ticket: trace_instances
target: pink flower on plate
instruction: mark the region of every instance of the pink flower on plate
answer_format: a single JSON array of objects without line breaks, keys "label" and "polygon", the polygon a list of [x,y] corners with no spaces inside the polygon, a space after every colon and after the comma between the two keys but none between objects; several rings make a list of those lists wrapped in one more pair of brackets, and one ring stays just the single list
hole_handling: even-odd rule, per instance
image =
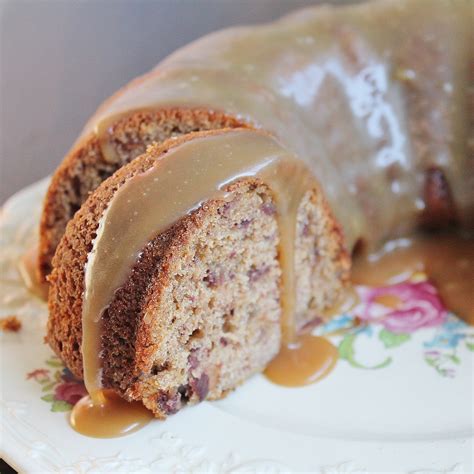
[{"label": "pink flower on plate", "polygon": [[362,305],[362,311],[359,317],[363,320],[380,323],[388,330],[395,333],[411,333],[421,328],[438,326],[444,322],[447,316],[447,312],[440,299],[434,286],[426,281],[421,282],[406,282],[388,286],[375,288],[365,287],[359,287],[358,291]]},{"label": "pink flower on plate", "polygon": [[33,379],[37,381],[41,381],[47,379],[49,376],[49,370],[47,369],[37,369],[27,374],[26,378],[29,379]]},{"label": "pink flower on plate", "polygon": [[59,384],[55,388],[55,399],[67,402],[73,405],[75,405],[83,396],[87,395],[87,391],[82,383],[72,382],[64,382]]}]

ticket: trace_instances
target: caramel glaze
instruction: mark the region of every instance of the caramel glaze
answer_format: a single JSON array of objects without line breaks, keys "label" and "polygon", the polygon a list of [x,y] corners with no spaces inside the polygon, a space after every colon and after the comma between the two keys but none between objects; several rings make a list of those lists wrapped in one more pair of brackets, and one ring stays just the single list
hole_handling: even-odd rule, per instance
[{"label": "caramel glaze", "polygon": [[[474,324],[474,237],[456,234],[442,234],[438,235],[420,235],[407,239],[401,239],[389,242],[376,254],[362,254],[353,259],[352,280],[355,284],[362,284],[376,286],[404,281],[419,272],[424,272],[436,287],[446,307],[470,324]],[[393,300],[382,302],[386,305],[396,306],[398,301]]]},{"label": "caramel glaze", "polygon": [[[294,217],[302,192],[308,189],[311,173],[319,179],[332,208],[344,228],[348,249],[361,237],[372,247],[384,239],[412,232],[429,203],[423,199],[423,184],[428,167],[441,168],[452,188],[460,220],[465,222],[474,201],[474,178],[467,151],[470,134],[468,114],[470,71],[472,52],[472,13],[469,0],[450,1],[414,0],[388,0],[357,6],[308,9],[259,28],[236,28],[208,36],[168,57],[156,70],[133,82],[105,103],[87,125],[76,146],[94,135],[99,139],[104,160],[112,159],[116,152],[113,136],[113,125],[137,112],[150,112],[179,107],[220,110],[271,132],[285,148],[260,135],[240,133],[189,142],[163,157],[149,173],[131,179],[116,194],[101,221],[86,270],[83,322],[83,352],[85,379],[93,404],[83,402],[79,407],[111,407],[101,389],[99,356],[100,316],[148,240],[211,196],[225,199],[225,184],[244,176],[259,176],[274,189],[279,218],[282,276],[282,329],[288,357],[278,357],[267,373],[273,380],[282,382],[281,370],[300,365],[295,360],[309,361],[318,374],[324,374],[334,365],[335,353],[324,343],[307,335],[298,343],[291,318],[294,296],[292,272]],[[285,381],[291,385],[314,380],[319,377],[306,368]],[[158,216],[150,214],[151,202],[167,203]],[[188,169],[178,164],[198,157],[203,163]],[[115,220],[119,217],[135,223],[126,230]],[[314,350],[322,350],[326,357],[306,357]],[[453,289],[442,296],[449,299]],[[284,148],[299,157],[295,160]],[[161,186],[152,186],[156,177]],[[217,163],[223,163],[221,175]]]},{"label": "caramel glaze", "polygon": [[132,433],[140,429],[150,422],[153,418],[152,414],[139,402],[128,402],[110,390],[103,390],[100,395],[96,395],[95,400],[90,397],[84,397],[75,405],[71,414],[70,421],[72,427],[81,434],[92,437],[101,438],[121,437]]},{"label": "caramel glaze", "polygon": [[338,360],[338,349],[326,338],[304,334],[297,338],[293,343],[282,345],[280,352],[270,363],[264,372],[266,377],[271,381],[279,385],[291,387],[303,386],[317,382],[331,372]]}]

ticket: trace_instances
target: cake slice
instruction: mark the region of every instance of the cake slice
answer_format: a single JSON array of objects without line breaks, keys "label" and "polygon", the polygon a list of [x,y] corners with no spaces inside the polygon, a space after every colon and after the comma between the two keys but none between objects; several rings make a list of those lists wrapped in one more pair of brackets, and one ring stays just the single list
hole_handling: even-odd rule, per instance
[{"label": "cake slice", "polygon": [[[103,387],[112,389],[129,400],[141,400],[159,419],[174,413],[184,405],[222,397],[254,373],[262,371],[279,350],[281,339],[281,265],[279,259],[279,236],[273,191],[260,178],[242,178],[227,185],[225,198],[214,198],[204,202],[165,231],[151,238],[140,254],[126,282],[115,294],[102,316],[100,351]],[[114,196],[124,184],[154,167],[165,154],[195,140],[229,134],[230,130],[194,133],[150,147],[145,153],[107,179],[94,191],[69,223],[53,260],[53,271],[50,278],[48,342],[76,376],[83,377],[82,318],[85,268],[97,234],[101,217]],[[343,245],[340,227],[334,219],[319,189],[315,188],[305,195],[298,209],[295,253],[296,301],[295,321],[298,329],[322,317],[341,297],[348,283],[349,258]],[[156,203],[157,212],[167,203]]]}]

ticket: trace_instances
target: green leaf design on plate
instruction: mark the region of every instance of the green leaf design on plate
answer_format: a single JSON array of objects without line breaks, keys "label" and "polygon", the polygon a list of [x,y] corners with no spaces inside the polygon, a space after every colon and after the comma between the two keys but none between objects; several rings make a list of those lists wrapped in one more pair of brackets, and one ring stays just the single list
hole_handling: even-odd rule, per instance
[{"label": "green leaf design on plate", "polygon": [[447,357],[454,363],[459,365],[461,362],[460,358],[454,354],[451,355]]},{"label": "green leaf design on plate", "polygon": [[379,338],[382,342],[386,348],[393,348],[397,347],[406,342],[411,338],[410,334],[404,333],[394,333],[386,329],[382,329],[379,333]]},{"label": "green leaf design on plate", "polygon": [[346,334],[342,341],[340,343],[338,348],[339,352],[339,357],[345,360],[352,366],[356,368],[365,369],[378,369],[383,368],[387,366],[392,362],[392,358],[388,357],[381,363],[374,366],[367,366],[360,363],[355,359],[355,353],[354,344],[357,334]]},{"label": "green leaf design on plate", "polygon": [[340,343],[338,349],[340,358],[349,361],[353,361],[354,359],[355,352],[353,346],[355,338],[355,334],[347,334]]},{"label": "green leaf design on plate", "polygon": [[54,400],[51,407],[51,411],[54,412],[62,412],[69,411],[72,409],[72,405],[67,402],[60,400]]},{"label": "green leaf design on plate", "polygon": [[46,361],[46,363],[47,365],[54,368],[63,368],[64,366],[62,362],[59,359],[55,358],[51,358]]},{"label": "green leaf design on plate", "polygon": [[42,400],[46,402],[52,402],[56,399],[54,399],[54,394],[48,394],[43,396],[42,395],[41,400]]},{"label": "green leaf design on plate", "polygon": [[428,365],[432,367],[437,367],[437,363],[435,359],[432,359],[425,356],[425,360]]},{"label": "green leaf design on plate", "polygon": [[466,342],[466,345],[467,349],[473,352],[474,352],[474,343],[468,342]]},{"label": "green leaf design on plate", "polygon": [[43,386],[42,388],[42,392],[46,392],[52,389],[57,383],[58,382],[54,381],[48,384]]}]

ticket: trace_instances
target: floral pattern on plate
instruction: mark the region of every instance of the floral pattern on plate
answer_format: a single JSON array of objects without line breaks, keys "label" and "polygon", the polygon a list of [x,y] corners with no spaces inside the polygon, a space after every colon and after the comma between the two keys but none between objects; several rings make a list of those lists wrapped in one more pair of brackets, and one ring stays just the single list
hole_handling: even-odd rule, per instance
[{"label": "floral pattern on plate", "polygon": [[[317,333],[336,339],[339,351],[340,359],[347,361],[352,367],[363,369],[381,369],[393,363],[393,350],[411,340],[414,333],[422,332],[426,339],[422,344],[420,354],[428,365],[434,368],[438,374],[444,377],[454,377],[461,360],[457,353],[461,344],[465,344],[467,350],[474,351],[474,333],[472,328],[445,308],[434,285],[427,279],[426,275],[420,273],[413,276],[409,281],[380,287],[356,286],[359,304],[350,311],[331,320],[318,329]],[[384,356],[380,361],[370,364],[362,362],[357,358],[356,343],[362,336],[378,340]]]},{"label": "floral pattern on plate", "polygon": [[36,369],[27,374],[26,378],[33,380],[41,385],[44,395],[40,398],[46,402],[51,403],[51,411],[56,412],[62,412],[71,410],[74,405],[87,393],[82,381],[78,379],[66,368],[58,357],[52,355],[46,362],[47,368]]}]

